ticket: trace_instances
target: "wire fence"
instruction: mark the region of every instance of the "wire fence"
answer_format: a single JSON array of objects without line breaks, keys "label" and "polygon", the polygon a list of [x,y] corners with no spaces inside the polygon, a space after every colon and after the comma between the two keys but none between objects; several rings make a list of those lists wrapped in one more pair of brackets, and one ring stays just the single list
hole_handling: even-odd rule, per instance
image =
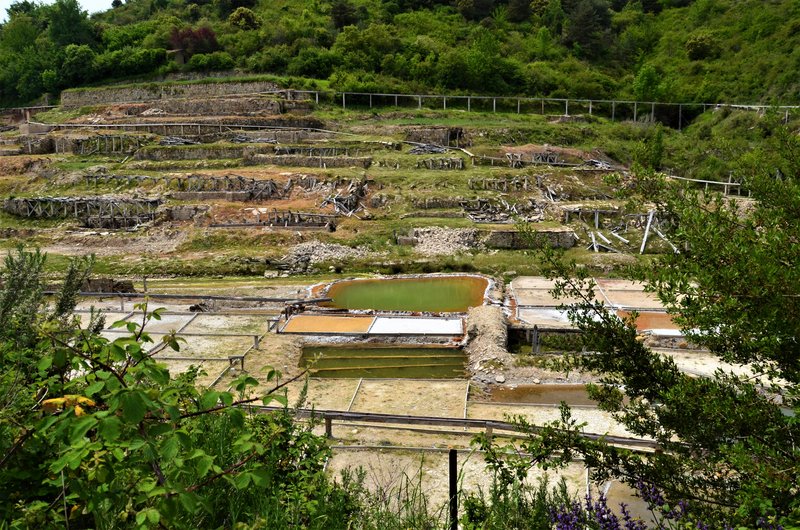
[{"label": "wire fence", "polygon": [[800,106],[778,106],[720,103],[681,103],[623,100],[500,96],[425,94],[377,93],[326,91],[292,90],[287,93],[289,98],[300,96],[320,102],[338,105],[344,108],[384,108],[389,107],[427,109],[457,109],[469,112],[495,112],[525,114],[558,115],[567,118],[581,115],[600,116],[616,121],[641,121],[658,122],[679,130],[708,109],[735,109],[762,112],[773,111],[782,114],[785,123],[800,110]]},{"label": "wire fence", "polygon": [[[705,111],[716,109],[747,110],[764,113],[770,111],[778,113],[786,123],[800,112],[800,105],[771,105],[724,103],[698,103],[688,102],[680,103],[630,100],[475,95],[378,93],[340,91],[283,89],[271,93],[284,95],[288,99],[309,99],[318,103],[325,103],[340,106],[344,109],[351,108],[378,108],[456,109],[471,112],[482,112],[555,115],[568,119],[577,116],[600,116],[615,121],[656,122],[680,130]],[[49,106],[43,106],[0,109],[0,114],[18,114],[29,120],[32,112],[54,108]]]}]

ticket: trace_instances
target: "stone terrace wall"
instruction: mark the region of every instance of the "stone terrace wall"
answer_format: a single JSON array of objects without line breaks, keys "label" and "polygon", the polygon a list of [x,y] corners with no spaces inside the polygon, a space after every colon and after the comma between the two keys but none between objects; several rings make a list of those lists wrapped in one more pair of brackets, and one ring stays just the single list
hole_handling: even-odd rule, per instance
[{"label": "stone terrace wall", "polygon": [[[527,249],[532,248],[531,241],[518,231],[514,230],[494,230],[488,232],[483,242],[485,246],[490,248],[507,249]],[[568,249],[574,247],[576,240],[576,234],[571,230],[537,230],[537,234],[547,239],[552,247]]]},{"label": "stone terrace wall", "polygon": [[127,115],[136,116],[156,107],[167,114],[218,116],[252,114],[273,115],[291,111],[296,112],[307,112],[311,110],[311,103],[306,101],[288,101],[265,97],[238,97],[236,98],[187,99],[166,99],[155,102],[131,104],[123,109]]},{"label": "stone terrace wall", "polygon": [[173,98],[204,98],[231,95],[239,95],[275,91],[280,88],[274,83],[266,81],[245,81],[241,82],[200,83],[188,84],[156,84],[127,87],[111,87],[92,89],[67,90],[61,93],[61,105],[68,108],[84,106],[131,102],[147,102]]},{"label": "stone terrace wall", "polygon": [[274,149],[272,145],[262,146],[220,146],[206,145],[204,146],[150,147],[138,150],[135,155],[135,159],[156,161],[171,160],[194,160],[217,159],[228,159],[249,158],[258,154],[271,153]]}]

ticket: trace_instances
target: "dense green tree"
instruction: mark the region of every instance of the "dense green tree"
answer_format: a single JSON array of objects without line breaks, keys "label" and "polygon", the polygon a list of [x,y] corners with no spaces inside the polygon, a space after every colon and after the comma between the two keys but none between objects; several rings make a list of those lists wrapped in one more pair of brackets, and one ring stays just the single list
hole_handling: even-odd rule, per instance
[{"label": "dense green tree", "polygon": [[527,20],[531,14],[531,2],[528,0],[509,0],[507,8],[508,10],[508,19],[512,22],[522,22]]},{"label": "dense green tree", "polygon": [[456,6],[459,12],[468,20],[481,20],[490,16],[496,4],[496,0],[456,0]]},{"label": "dense green tree", "polygon": [[88,20],[86,11],[82,10],[77,0],[57,0],[48,10],[49,25],[48,30],[50,39],[56,46],[64,47],[70,44],[94,44],[95,38],[93,29]]},{"label": "dense green tree", "polygon": [[602,55],[607,47],[611,16],[608,3],[604,0],[578,0],[568,12],[564,37],[564,43],[568,46],[579,46],[583,54],[588,57],[597,57]]},{"label": "dense green tree", "polygon": [[89,46],[70,44],[64,49],[64,58],[59,68],[60,82],[65,87],[82,85],[93,80],[96,74],[95,67],[96,54]]},{"label": "dense green tree", "polygon": [[2,33],[0,33],[0,47],[5,50],[17,53],[21,52],[26,48],[34,46],[40,30],[36,25],[32,17],[25,14],[21,14],[15,16],[8,22],[2,26]]},{"label": "dense green tree", "polygon": [[345,26],[354,25],[359,22],[359,15],[356,8],[350,0],[334,0],[331,4],[331,16],[335,27],[338,29],[344,28]]},{"label": "dense green tree", "polygon": [[646,64],[640,69],[635,78],[633,84],[633,91],[635,99],[639,101],[662,101],[663,95],[663,88],[661,82],[662,78],[654,65]]}]

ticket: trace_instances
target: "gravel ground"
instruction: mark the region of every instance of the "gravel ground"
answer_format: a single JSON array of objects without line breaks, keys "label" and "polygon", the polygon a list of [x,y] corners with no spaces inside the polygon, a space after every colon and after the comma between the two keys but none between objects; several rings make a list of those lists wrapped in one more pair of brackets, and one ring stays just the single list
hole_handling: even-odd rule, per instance
[{"label": "gravel ground", "polygon": [[450,255],[480,247],[478,231],[473,229],[457,229],[438,227],[414,228],[414,235],[417,239],[417,244],[415,249],[418,253],[430,256],[441,255]]},{"label": "gravel ground", "polygon": [[363,250],[337,244],[322,243],[317,241],[309,241],[293,246],[289,251],[282,259],[283,263],[288,267],[290,272],[295,273],[304,273],[313,265],[325,262],[333,262],[357,258],[362,258],[367,256],[367,252]]},{"label": "gravel ground", "polygon": [[477,380],[487,382],[504,382],[506,377],[502,374],[503,368],[513,367],[513,359],[506,349],[507,337],[507,331],[504,314],[500,307],[492,306],[479,306],[468,310],[465,324],[466,332],[469,342],[465,349],[468,355],[468,370]]}]

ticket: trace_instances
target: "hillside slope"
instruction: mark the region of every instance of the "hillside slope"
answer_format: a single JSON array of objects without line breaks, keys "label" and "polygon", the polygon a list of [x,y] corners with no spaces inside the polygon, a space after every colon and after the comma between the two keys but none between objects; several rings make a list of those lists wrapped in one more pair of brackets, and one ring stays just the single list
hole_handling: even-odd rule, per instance
[{"label": "hillside slope", "polygon": [[201,0],[132,0],[88,19],[75,0],[59,0],[51,6],[16,1],[8,10],[10,20],[0,28],[0,105],[22,104],[67,88],[134,78],[154,78],[180,71],[239,71],[309,78],[334,89],[356,91],[419,91],[486,93],[560,97],[623,98],[651,101],[763,103],[798,103],[800,83],[794,73],[800,70],[800,5],[794,1],[672,0],[633,2],[594,0],[460,0],[448,3],[431,0],[337,0],[329,1]]}]

